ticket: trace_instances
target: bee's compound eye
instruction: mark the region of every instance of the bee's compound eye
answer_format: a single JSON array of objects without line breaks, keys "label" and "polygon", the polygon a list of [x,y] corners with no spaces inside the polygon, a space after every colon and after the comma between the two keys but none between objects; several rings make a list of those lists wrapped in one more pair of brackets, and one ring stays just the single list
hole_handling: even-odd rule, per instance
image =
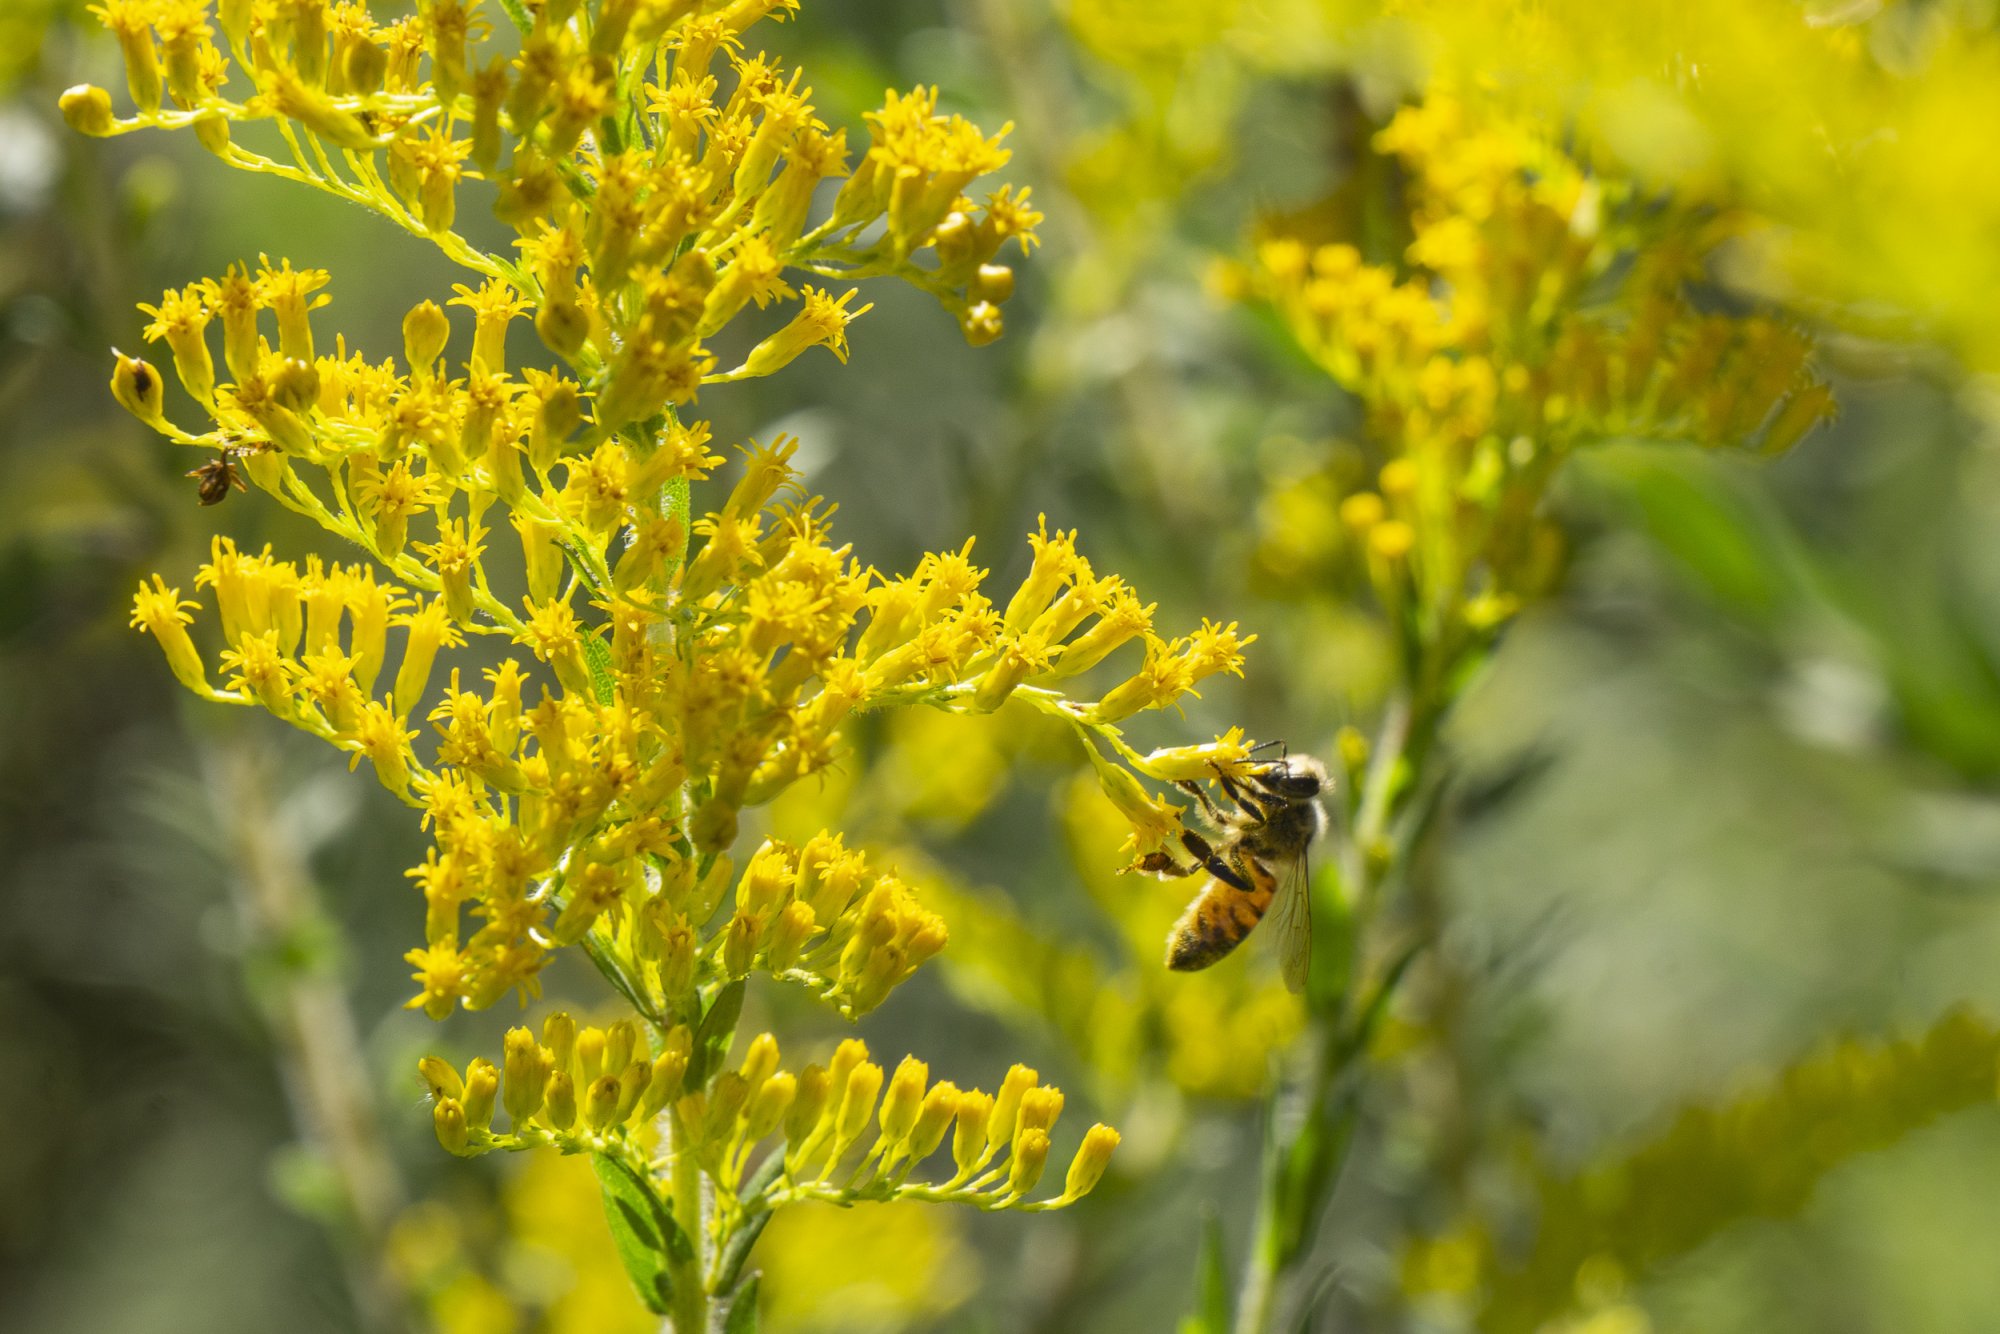
[{"label": "bee's compound eye", "polygon": [[1290,756],[1281,771],[1274,776],[1273,787],[1285,796],[1296,799],[1309,799],[1317,796],[1327,787],[1327,779],[1323,768],[1309,756]]}]

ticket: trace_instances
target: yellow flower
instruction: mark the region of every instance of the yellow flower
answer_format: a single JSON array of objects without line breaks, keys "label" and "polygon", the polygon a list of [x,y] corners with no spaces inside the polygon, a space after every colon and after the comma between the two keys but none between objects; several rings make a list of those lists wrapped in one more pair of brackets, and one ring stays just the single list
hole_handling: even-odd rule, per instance
[{"label": "yellow flower", "polygon": [[150,587],[142,581],[135,596],[131,625],[152,635],[162,648],[175,675],[188,688],[206,696],[210,692],[201,658],[185,628],[193,619],[186,609],[198,607],[198,603],[181,599],[178,589],[166,586],[163,578],[156,574]]},{"label": "yellow flower", "polygon": [[782,368],[811,347],[826,346],[843,364],[847,358],[846,327],[874,307],[872,303],[851,311],[846,308],[859,289],[850,289],[836,298],[823,289],[808,286],[804,290],[804,307],[783,329],[756,345],[734,376],[749,377],[768,375]]}]

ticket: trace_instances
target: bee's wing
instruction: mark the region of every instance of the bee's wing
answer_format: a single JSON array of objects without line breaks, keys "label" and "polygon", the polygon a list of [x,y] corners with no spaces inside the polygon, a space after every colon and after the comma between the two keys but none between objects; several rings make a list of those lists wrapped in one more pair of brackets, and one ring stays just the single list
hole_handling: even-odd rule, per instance
[{"label": "bee's wing", "polygon": [[1307,858],[1303,852],[1278,868],[1278,883],[1271,912],[1272,927],[1279,954],[1281,974],[1288,989],[1295,993],[1304,991],[1309,971],[1311,948],[1311,881]]}]

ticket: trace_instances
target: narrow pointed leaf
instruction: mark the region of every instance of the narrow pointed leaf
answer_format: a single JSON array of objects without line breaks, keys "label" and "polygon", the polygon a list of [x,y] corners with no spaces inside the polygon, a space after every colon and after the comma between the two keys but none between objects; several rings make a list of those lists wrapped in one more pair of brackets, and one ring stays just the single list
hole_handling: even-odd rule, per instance
[{"label": "narrow pointed leaf", "polygon": [[737,1290],[731,1302],[724,1328],[724,1334],[756,1334],[760,1327],[758,1306],[759,1276],[753,1274]]},{"label": "narrow pointed leaf", "polygon": [[601,1187],[606,1218],[617,1251],[640,1299],[653,1313],[664,1314],[670,1309],[673,1293],[671,1266],[676,1259],[683,1263],[693,1258],[693,1249],[686,1236],[649,1186],[625,1165],[603,1154],[592,1154],[592,1163]]}]

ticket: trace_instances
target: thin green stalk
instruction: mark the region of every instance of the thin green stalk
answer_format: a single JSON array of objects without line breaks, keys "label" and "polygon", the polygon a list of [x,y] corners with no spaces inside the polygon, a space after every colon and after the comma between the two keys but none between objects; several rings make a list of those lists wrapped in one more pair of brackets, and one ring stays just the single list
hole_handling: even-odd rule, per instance
[{"label": "thin green stalk", "polygon": [[[1427,771],[1432,742],[1448,701],[1422,691],[1393,698],[1380,725],[1353,818],[1337,854],[1342,901],[1354,916],[1353,961],[1336,993],[1314,1000],[1307,1063],[1290,1095],[1276,1098],[1266,1134],[1257,1219],[1235,1314],[1235,1334],[1267,1334],[1282,1294],[1311,1247],[1316,1224],[1340,1178],[1358,1123],[1365,1081],[1359,1061],[1422,941],[1406,942],[1379,961],[1370,957],[1383,952],[1379,928],[1392,888],[1401,880],[1433,823],[1425,816],[1441,796],[1442,783]],[[1297,1115],[1280,1114],[1287,1107],[1299,1108]]]}]

